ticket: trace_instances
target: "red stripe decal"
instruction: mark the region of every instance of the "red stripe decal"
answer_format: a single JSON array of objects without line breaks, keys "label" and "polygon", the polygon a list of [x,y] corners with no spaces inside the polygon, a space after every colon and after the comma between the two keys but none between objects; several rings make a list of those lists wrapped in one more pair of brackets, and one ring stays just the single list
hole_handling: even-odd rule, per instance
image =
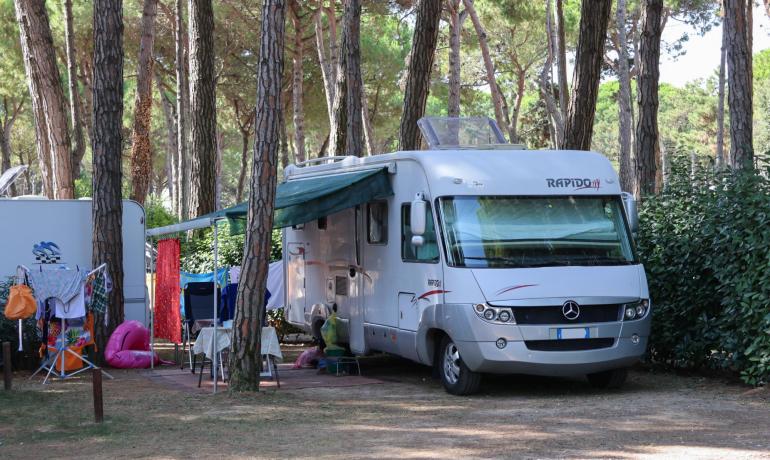
[{"label": "red stripe decal", "polygon": [[417,300],[421,300],[427,298],[427,297],[432,295],[446,293],[450,292],[452,291],[440,290],[433,290],[426,292],[418,297]]},{"label": "red stripe decal", "polygon": [[510,291],[519,289],[529,287],[537,286],[537,284],[525,284],[523,285],[518,285],[505,288],[501,289],[502,290],[497,291],[496,295],[498,296]]}]

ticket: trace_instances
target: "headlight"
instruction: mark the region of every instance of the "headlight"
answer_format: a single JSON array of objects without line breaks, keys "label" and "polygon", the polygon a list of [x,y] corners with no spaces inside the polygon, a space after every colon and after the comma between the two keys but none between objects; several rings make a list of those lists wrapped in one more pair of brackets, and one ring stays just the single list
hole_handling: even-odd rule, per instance
[{"label": "headlight", "polygon": [[482,319],[489,322],[501,324],[515,324],[515,318],[510,307],[497,307],[484,304],[477,304],[473,306],[474,312]]},{"label": "headlight", "polygon": [[623,320],[633,320],[640,319],[646,316],[649,310],[649,299],[642,299],[642,300],[635,302],[623,305]]}]

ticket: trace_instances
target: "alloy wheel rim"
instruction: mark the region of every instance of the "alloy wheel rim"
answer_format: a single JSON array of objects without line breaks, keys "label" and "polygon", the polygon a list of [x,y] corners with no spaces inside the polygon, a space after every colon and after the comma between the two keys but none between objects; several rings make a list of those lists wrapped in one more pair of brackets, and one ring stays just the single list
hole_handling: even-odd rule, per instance
[{"label": "alloy wheel rim", "polygon": [[444,357],[444,375],[447,382],[453,385],[456,384],[459,379],[460,371],[460,358],[459,351],[453,342],[449,342],[445,348]]}]

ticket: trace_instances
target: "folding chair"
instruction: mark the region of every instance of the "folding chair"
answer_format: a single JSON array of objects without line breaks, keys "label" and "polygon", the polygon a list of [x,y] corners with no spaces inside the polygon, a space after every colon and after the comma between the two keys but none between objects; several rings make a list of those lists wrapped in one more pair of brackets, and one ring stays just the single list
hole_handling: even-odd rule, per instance
[{"label": "folding chair", "polygon": [[[183,352],[187,352],[191,372],[195,374],[195,365],[197,361],[196,357],[192,354],[193,327],[196,321],[213,321],[214,282],[192,282],[185,285],[184,298],[184,309],[185,313],[183,345]],[[219,286],[216,289],[218,299],[221,299]]]}]

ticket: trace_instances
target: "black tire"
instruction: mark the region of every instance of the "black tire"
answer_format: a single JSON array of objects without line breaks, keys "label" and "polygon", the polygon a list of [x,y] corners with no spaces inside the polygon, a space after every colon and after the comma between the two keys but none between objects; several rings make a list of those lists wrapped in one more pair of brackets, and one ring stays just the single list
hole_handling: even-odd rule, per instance
[{"label": "black tire", "polygon": [[455,395],[469,395],[477,392],[480,386],[481,378],[481,374],[469,370],[460,356],[459,351],[454,343],[448,336],[444,336],[441,342],[437,362],[440,378],[445,389],[449,393]]},{"label": "black tire", "polygon": [[589,382],[593,387],[603,389],[616,389],[622,387],[626,380],[629,371],[625,368],[621,368],[586,375]]}]

